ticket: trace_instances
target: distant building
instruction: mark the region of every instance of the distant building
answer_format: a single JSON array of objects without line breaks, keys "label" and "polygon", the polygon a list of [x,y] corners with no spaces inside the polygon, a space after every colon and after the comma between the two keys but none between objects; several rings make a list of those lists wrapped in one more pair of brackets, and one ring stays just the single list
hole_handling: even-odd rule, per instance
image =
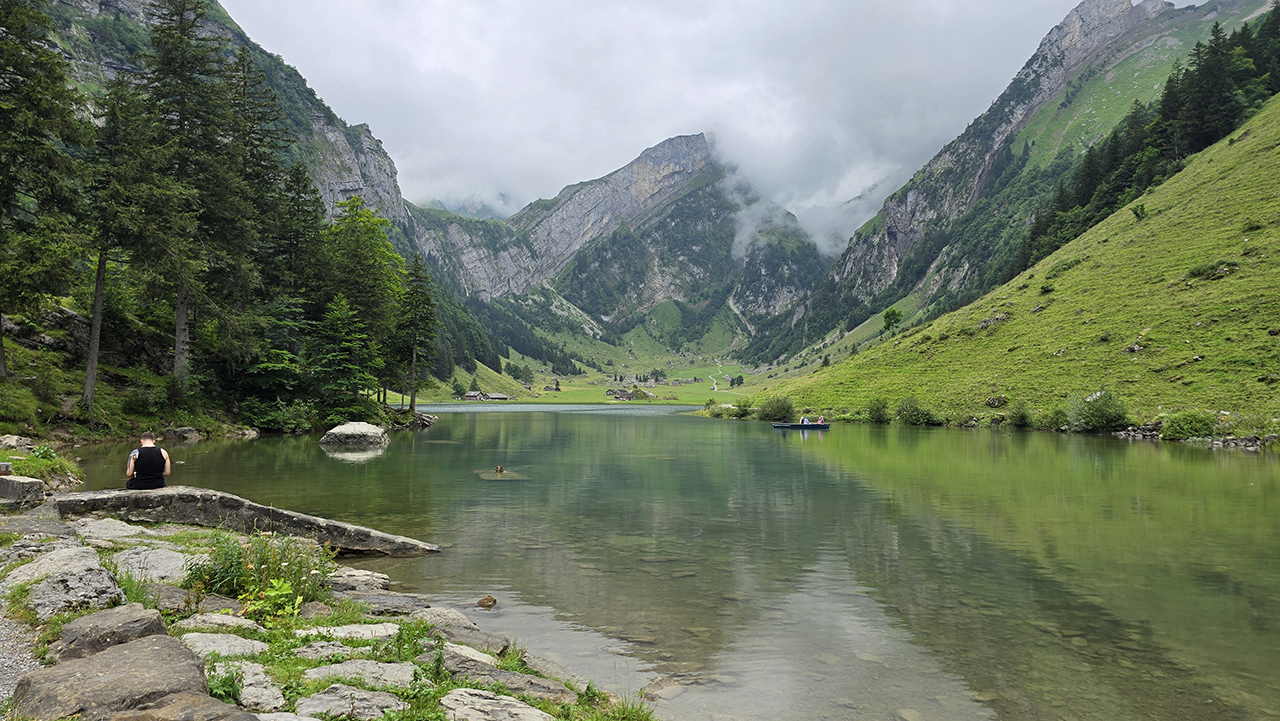
[{"label": "distant building", "polygon": [[505,394],[497,393],[491,393],[485,394],[483,400],[492,401],[507,401],[510,399]]},{"label": "distant building", "polygon": [[463,396],[463,400],[470,401],[481,401],[485,400],[485,394],[480,391],[469,391]]}]

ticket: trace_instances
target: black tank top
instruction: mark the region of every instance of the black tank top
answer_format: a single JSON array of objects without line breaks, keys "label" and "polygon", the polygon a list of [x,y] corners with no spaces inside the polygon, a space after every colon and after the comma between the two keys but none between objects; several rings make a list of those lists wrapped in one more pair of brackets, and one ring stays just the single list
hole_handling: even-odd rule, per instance
[{"label": "black tank top", "polygon": [[134,463],[135,476],[127,482],[126,488],[137,490],[158,489],[166,486],[164,474],[165,460],[162,450],[156,446],[145,446],[138,449],[138,455]]}]

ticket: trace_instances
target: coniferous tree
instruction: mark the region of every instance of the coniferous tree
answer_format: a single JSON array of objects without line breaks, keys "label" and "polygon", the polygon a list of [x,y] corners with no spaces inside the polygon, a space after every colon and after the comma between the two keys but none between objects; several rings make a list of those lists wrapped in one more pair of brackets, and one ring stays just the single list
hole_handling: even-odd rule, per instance
[{"label": "coniferous tree", "polygon": [[427,352],[435,337],[437,323],[434,297],[426,264],[420,254],[415,254],[408,264],[405,280],[404,296],[401,304],[399,336],[402,346],[407,345],[407,351],[410,357],[408,379],[409,383],[411,411],[416,410],[417,391],[420,384],[419,371],[419,355]]},{"label": "coniferous tree", "polygon": [[395,315],[403,285],[404,260],[394,250],[386,236],[390,223],[365,205],[362,198],[358,196],[337,204],[339,215],[324,233],[327,295],[344,294],[360,319],[371,339],[379,345],[386,345],[396,325]]},{"label": "coniferous tree", "polygon": [[[66,146],[83,141],[86,126],[75,117],[80,98],[68,85],[66,62],[48,38],[55,25],[45,13],[43,0],[0,0],[0,279],[0,313],[25,309],[67,280],[74,251],[67,214],[74,209],[77,165],[65,151]],[[0,329],[0,382],[7,380],[7,366]]]},{"label": "coniferous tree", "polygon": [[190,211],[195,191],[165,176],[171,153],[170,146],[159,143],[159,123],[138,88],[125,78],[119,77],[109,82],[100,103],[99,125],[90,159],[92,178],[90,189],[93,233],[91,248],[97,255],[86,373],[82,402],[87,412],[93,409],[100,342],[108,260],[111,253],[141,251],[162,245],[168,237],[190,234],[194,226],[194,213]]},{"label": "coniferous tree", "polygon": [[377,379],[373,372],[378,369],[379,363],[373,344],[355,309],[342,294],[337,294],[329,304],[325,314],[317,326],[312,342],[312,372],[317,396],[323,408],[346,417],[363,414],[359,408],[362,394],[377,388]]}]

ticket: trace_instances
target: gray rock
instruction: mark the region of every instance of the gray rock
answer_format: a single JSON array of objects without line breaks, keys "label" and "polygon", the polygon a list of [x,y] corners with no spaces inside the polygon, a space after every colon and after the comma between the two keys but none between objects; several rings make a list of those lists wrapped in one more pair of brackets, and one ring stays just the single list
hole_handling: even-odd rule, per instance
[{"label": "gray rock", "polygon": [[326,585],[335,592],[357,591],[361,592],[374,591],[386,591],[389,587],[389,576],[372,571],[345,566],[340,566],[326,580]]},{"label": "gray rock", "polygon": [[386,711],[402,711],[407,709],[408,705],[392,694],[384,692],[365,691],[341,684],[335,684],[318,694],[298,700],[295,713],[302,716],[313,716],[324,714],[337,718],[352,718],[364,721],[375,721],[382,718]]},{"label": "gray rock", "polygon": [[430,604],[422,596],[385,591],[346,591],[344,592],[335,592],[335,597],[342,600],[348,600],[366,605],[369,609],[369,613],[379,616],[408,616],[414,612],[430,608]]},{"label": "gray rock", "polygon": [[204,693],[184,692],[167,696],[153,703],[147,704],[134,710],[116,714],[111,717],[111,721],[256,721],[256,717],[252,714],[213,698]]},{"label": "gray rock", "polygon": [[9,547],[0,548],[0,565],[6,565],[29,560],[42,556],[57,550],[80,547],[80,543],[76,540],[36,533],[22,536]]},{"label": "gray rock", "polygon": [[158,609],[185,613],[193,611],[204,613],[218,613],[224,611],[239,612],[243,606],[238,601],[214,594],[210,594],[202,596],[171,585],[160,583],[146,583],[145,588],[155,601]]},{"label": "gray rock", "polygon": [[221,613],[202,613],[190,617],[174,624],[172,628],[173,631],[189,631],[199,629],[211,629],[244,630],[266,632],[263,627],[250,619]]},{"label": "gray rock", "polygon": [[409,663],[383,663],[365,659],[355,659],[336,664],[309,669],[302,675],[309,680],[319,680],[349,678],[359,678],[366,684],[372,686],[387,686],[399,688],[406,688],[413,684],[416,666]]},{"label": "gray rock", "polygon": [[378,426],[361,422],[351,422],[336,427],[327,432],[320,441],[320,445],[325,446],[359,447],[366,446],[385,446],[389,444],[389,437],[386,430]]},{"label": "gray rock", "polygon": [[334,627],[319,627],[295,630],[295,636],[306,637],[319,635],[337,639],[378,640],[394,637],[399,631],[399,625],[394,623],[385,623],[381,624],[356,624]]},{"label": "gray rock", "polygon": [[152,531],[140,526],[133,525],[111,518],[101,519],[82,519],[72,524],[80,536],[91,539],[106,540],[116,540],[122,538],[157,535]]},{"label": "gray rock", "polygon": [[23,508],[37,506],[44,502],[44,496],[46,488],[44,481],[38,479],[14,475],[0,476],[0,499],[4,499],[14,501],[18,507]]},{"label": "gray rock", "polygon": [[279,712],[277,713],[259,713],[255,715],[259,721],[320,721],[312,717],[302,716],[292,713]]},{"label": "gray rock", "polygon": [[84,546],[58,549],[14,570],[0,584],[0,595],[7,593],[20,584],[32,583],[27,602],[41,621],[46,620],[54,615],[87,608],[105,608],[118,604],[123,598],[123,594],[115,580],[102,566],[95,551]]},{"label": "gray rock", "polygon": [[117,553],[112,559],[119,570],[128,573],[137,579],[147,582],[174,583],[179,582],[185,577],[187,569],[191,564],[208,561],[208,556],[203,554],[189,555],[162,548],[153,548],[133,547]]},{"label": "gray rock", "polygon": [[230,634],[216,633],[188,633],[181,636],[181,643],[202,658],[216,653],[223,657],[250,656],[255,656],[268,650],[268,644]]},{"label": "gray rock", "polygon": [[76,529],[69,524],[56,520],[50,520],[24,515],[9,517],[0,517],[0,532],[13,533],[23,536],[36,534],[67,539],[77,539]]},{"label": "gray rock", "polygon": [[192,427],[182,427],[178,428],[169,428],[165,430],[164,435],[167,438],[175,438],[184,441],[197,441],[202,439],[202,434],[196,429]]},{"label": "gray rock", "polygon": [[176,639],[162,635],[155,635],[106,649],[90,657],[70,660],[55,666],[31,672],[19,681],[14,694],[17,701],[13,711],[19,716],[48,721],[79,715],[87,721],[98,721],[118,712],[134,709],[173,694],[185,692],[207,694],[203,663]]},{"label": "gray rock", "polygon": [[132,603],[127,605],[102,611],[72,620],[63,627],[60,639],[48,648],[47,658],[55,663],[90,656],[110,647],[127,643],[147,636],[167,634],[165,624],[159,611],[144,608],[141,604]]},{"label": "gray rock", "polygon": [[454,690],[440,699],[440,707],[446,711],[449,721],[555,721],[553,717],[512,697],[499,695],[489,691],[465,688]]},{"label": "gray rock", "polygon": [[471,630],[479,630],[478,626],[462,613],[454,609],[444,608],[428,608],[411,613],[411,619],[424,621],[438,628],[450,627]]},{"label": "gray rock", "polygon": [[271,681],[262,665],[246,661],[216,663],[214,670],[216,674],[223,675],[231,673],[238,673],[241,680],[240,706],[248,711],[255,712],[275,712],[287,706],[287,701],[279,688]]},{"label": "gray rock", "polygon": [[[496,684],[501,684],[514,695],[525,695],[536,699],[569,704],[577,703],[577,695],[559,681],[498,669],[485,661],[477,660],[454,649],[447,649],[445,653],[444,668],[451,673],[454,679],[485,686]],[[418,663],[428,665],[434,661],[434,653],[428,653],[416,659]]]},{"label": "gray rock", "polygon": [[558,662],[536,655],[526,653],[523,659],[526,666],[541,675],[563,681],[579,689],[586,689],[590,681],[584,677],[576,674]]},{"label": "gray rock", "polygon": [[304,659],[319,660],[337,656],[342,657],[347,657],[358,654],[361,650],[347,646],[337,641],[316,641],[294,650],[294,654]]},{"label": "gray rock", "polygon": [[299,607],[298,616],[303,619],[311,619],[332,613],[332,608],[324,603],[316,601],[312,601],[303,604]]},{"label": "gray rock", "polygon": [[111,516],[134,522],[191,524],[245,533],[264,530],[311,539],[345,553],[417,556],[440,552],[438,546],[402,536],[393,535],[354,525],[262,505],[219,491],[179,486],[173,486],[143,493],[119,490],[58,494],[50,499],[61,517]]},{"label": "gray rock", "polygon": [[37,443],[32,439],[14,435],[0,435],[0,449],[6,450],[25,451],[32,451]]}]

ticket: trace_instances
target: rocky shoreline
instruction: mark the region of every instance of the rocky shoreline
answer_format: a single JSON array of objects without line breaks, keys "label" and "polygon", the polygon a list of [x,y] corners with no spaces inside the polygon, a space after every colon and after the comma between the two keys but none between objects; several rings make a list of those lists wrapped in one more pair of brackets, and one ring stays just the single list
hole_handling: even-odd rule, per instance
[{"label": "rocky shoreline", "polygon": [[510,639],[485,632],[458,609],[433,607],[421,596],[390,591],[388,576],[340,565],[324,580],[333,601],[301,604],[283,625],[242,615],[248,606],[235,599],[184,590],[176,585],[194,565],[209,559],[211,534],[237,533],[243,548],[263,529],[247,519],[275,523],[265,535],[288,533],[313,544],[339,539],[343,553],[415,555],[439,552],[437,546],[329,520],[261,507],[228,494],[178,487],[159,492],[108,492],[59,494],[19,515],[0,518],[0,592],[8,601],[10,614],[33,625],[44,666],[0,634],[0,691],[13,687],[13,714],[46,721],[79,715],[85,721],[294,721],[318,717],[380,720],[386,711],[472,721],[529,721],[562,717],[555,709],[609,708],[628,703],[604,693],[555,662],[512,647]]}]

